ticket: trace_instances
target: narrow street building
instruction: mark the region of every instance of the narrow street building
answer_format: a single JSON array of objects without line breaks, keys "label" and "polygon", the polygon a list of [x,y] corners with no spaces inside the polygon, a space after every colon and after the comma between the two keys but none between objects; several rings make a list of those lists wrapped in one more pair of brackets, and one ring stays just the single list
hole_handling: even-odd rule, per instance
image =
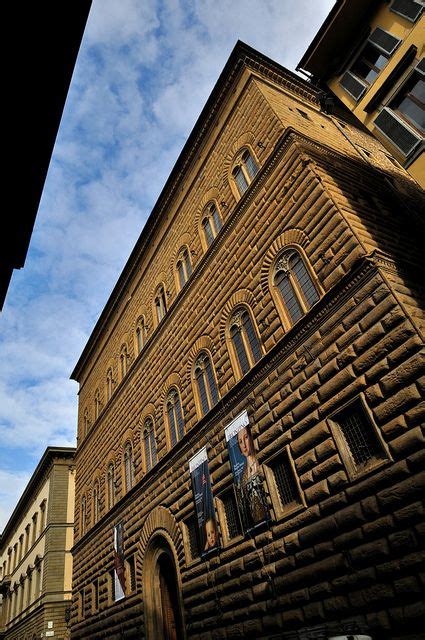
[{"label": "narrow street building", "polygon": [[233,51],[185,145],[71,376],[79,383],[72,639],[116,639],[323,638],[360,632],[376,640],[419,639],[424,617],[421,592],[422,535],[423,394],[423,255],[420,207],[424,205],[414,180],[348,111],[325,112],[319,90],[240,41]]},{"label": "narrow street building", "polygon": [[74,504],[74,448],[48,447],[41,459],[6,526],[0,539],[0,639],[5,640],[32,640],[36,638],[53,637],[59,640],[69,637],[69,627],[72,581],[72,556]]}]

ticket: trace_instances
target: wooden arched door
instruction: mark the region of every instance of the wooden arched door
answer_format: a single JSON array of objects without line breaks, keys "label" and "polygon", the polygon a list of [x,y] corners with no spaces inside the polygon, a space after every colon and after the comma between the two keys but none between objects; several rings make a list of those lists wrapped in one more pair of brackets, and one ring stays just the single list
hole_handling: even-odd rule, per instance
[{"label": "wooden arched door", "polygon": [[159,581],[161,598],[161,614],[163,626],[163,636],[164,640],[179,640],[183,637],[181,630],[180,610],[177,587],[176,571],[172,560],[167,553],[163,553],[158,560]]},{"label": "wooden arched door", "polygon": [[180,591],[175,561],[172,551],[167,541],[163,536],[155,536],[148,548],[144,560],[144,602],[146,635],[148,640],[184,640],[185,636],[182,615]]}]

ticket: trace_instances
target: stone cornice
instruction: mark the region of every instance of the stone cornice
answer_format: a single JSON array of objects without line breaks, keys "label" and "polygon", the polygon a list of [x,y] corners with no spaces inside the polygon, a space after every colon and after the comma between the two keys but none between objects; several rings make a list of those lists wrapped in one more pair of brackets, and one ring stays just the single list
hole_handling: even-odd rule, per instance
[{"label": "stone cornice", "polygon": [[239,41],[231,54],[186,143],[168,179],[122,272],[96,324],[85,348],[71,375],[72,379],[78,380],[96,342],[97,338],[108,322],[116,306],[121,302],[121,297],[131,280],[143,254],[148,246],[164,212],[177,192],[192,163],[196,159],[198,152],[232,88],[244,70],[248,69],[319,107],[318,92],[311,84],[249,46]]}]

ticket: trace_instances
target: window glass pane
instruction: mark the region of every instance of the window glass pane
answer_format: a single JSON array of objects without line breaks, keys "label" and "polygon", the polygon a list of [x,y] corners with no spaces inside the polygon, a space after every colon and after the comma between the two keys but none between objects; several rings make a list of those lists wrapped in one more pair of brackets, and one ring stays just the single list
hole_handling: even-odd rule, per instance
[{"label": "window glass pane", "polygon": [[189,254],[186,250],[183,256],[185,263],[187,278],[189,278],[192,272],[192,268],[190,260]]},{"label": "window glass pane", "polygon": [[150,431],[150,444],[151,454],[152,466],[156,465],[157,460],[156,443],[155,439],[155,435],[153,425]]},{"label": "window glass pane", "polygon": [[170,438],[171,446],[175,445],[177,441],[176,432],[176,428],[173,403],[172,405],[171,401],[167,406],[167,410],[169,422],[170,434]]},{"label": "window glass pane", "polygon": [[179,277],[180,288],[183,288],[186,282],[186,278],[183,264],[180,260],[177,265]]},{"label": "window glass pane", "polygon": [[205,369],[207,377],[212,403],[214,406],[218,401],[218,392],[216,383],[212,369],[211,363],[209,358],[206,363]]},{"label": "window glass pane", "polygon": [[177,395],[175,399],[175,409],[177,420],[178,436],[180,440],[184,435],[184,424],[182,410],[181,406],[180,397]]},{"label": "window glass pane", "polygon": [[241,329],[237,326],[233,326],[231,329],[231,336],[235,349],[240,367],[243,375],[247,373],[250,368],[249,362],[245,351],[245,347],[242,338]]},{"label": "window glass pane", "polygon": [[248,174],[251,179],[252,180],[255,176],[258,170],[257,164],[252,156],[249,152],[245,152],[243,155],[243,160]]},{"label": "window glass pane", "polygon": [[145,428],[144,435],[144,450],[145,454],[146,470],[148,471],[150,470],[152,465],[151,462],[150,446],[149,431]]},{"label": "window glass pane", "polygon": [[353,66],[351,70],[357,76],[365,80],[370,84],[372,83],[379,74],[379,70],[376,69],[367,64],[366,62],[360,59]]},{"label": "window glass pane", "polygon": [[204,219],[203,224],[207,246],[210,246],[214,239],[214,237],[211,225],[209,219]]},{"label": "window glass pane", "polygon": [[247,336],[251,351],[252,356],[255,363],[261,358],[261,350],[259,341],[256,333],[250,316],[248,312],[244,312],[242,318],[243,326]]},{"label": "window glass pane", "polygon": [[137,339],[137,343],[138,353],[140,353],[142,351],[143,347],[143,333],[142,328],[143,327],[139,326],[136,331]]},{"label": "window glass pane", "polygon": [[209,411],[209,404],[205,385],[204,374],[202,369],[198,369],[195,373],[196,378],[197,382],[201,405],[202,413],[205,414]]},{"label": "window glass pane", "polygon": [[214,223],[216,234],[220,231],[222,224],[221,219],[216,208],[214,207],[212,207],[212,215]]},{"label": "window glass pane", "polygon": [[233,176],[234,178],[240,194],[241,195],[245,192],[248,187],[248,184],[244,175],[240,167],[236,167],[233,172]]},{"label": "window glass pane", "polygon": [[290,267],[294,274],[307,302],[309,307],[310,307],[320,299],[312,280],[300,256],[296,254],[290,259]]},{"label": "window glass pane", "polygon": [[303,311],[297,299],[291,282],[287,273],[283,272],[278,272],[275,279],[275,283],[278,287],[282,295],[286,307],[292,321],[295,322],[303,316]]}]

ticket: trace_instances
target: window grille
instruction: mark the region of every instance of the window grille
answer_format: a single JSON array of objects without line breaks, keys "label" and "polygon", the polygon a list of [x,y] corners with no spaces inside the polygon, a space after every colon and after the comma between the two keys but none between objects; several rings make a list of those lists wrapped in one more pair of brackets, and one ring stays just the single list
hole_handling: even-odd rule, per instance
[{"label": "window grille", "polygon": [[128,558],[127,562],[128,568],[128,576],[129,588],[130,592],[132,592],[136,590],[136,569],[135,556],[133,555]]},{"label": "window grille", "polygon": [[297,483],[295,478],[293,469],[287,451],[271,465],[282,509],[294,503],[300,503],[300,495]]},{"label": "window grille", "polygon": [[338,425],[343,436],[355,465],[359,467],[366,465],[372,460],[382,455],[382,447],[371,423],[367,416],[363,407],[360,401],[356,401],[337,415],[334,420]]},{"label": "window grille", "polygon": [[233,539],[242,533],[242,530],[238,511],[236,501],[233,490],[231,490],[222,495],[222,499],[226,520],[228,536],[229,539]]}]

